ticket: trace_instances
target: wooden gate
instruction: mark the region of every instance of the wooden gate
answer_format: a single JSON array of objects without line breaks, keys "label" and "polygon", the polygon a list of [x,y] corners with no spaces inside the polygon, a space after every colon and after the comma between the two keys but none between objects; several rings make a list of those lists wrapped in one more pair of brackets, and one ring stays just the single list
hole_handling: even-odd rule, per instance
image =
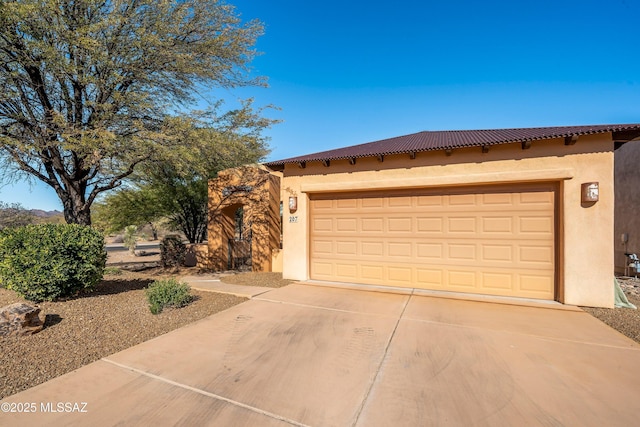
[{"label": "wooden gate", "polygon": [[251,269],[251,257],[252,253],[251,246],[251,236],[239,239],[233,238],[228,240],[228,248],[229,252],[228,257],[228,264],[227,268],[230,270],[236,270]]}]

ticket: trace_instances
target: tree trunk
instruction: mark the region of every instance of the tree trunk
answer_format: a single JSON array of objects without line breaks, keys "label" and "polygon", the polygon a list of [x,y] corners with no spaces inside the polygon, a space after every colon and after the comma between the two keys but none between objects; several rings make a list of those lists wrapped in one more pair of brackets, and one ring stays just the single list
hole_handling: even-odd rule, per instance
[{"label": "tree trunk", "polygon": [[86,204],[84,192],[69,186],[66,190],[62,189],[57,191],[60,198],[63,203],[63,208],[65,220],[68,224],[77,224],[90,226],[91,224],[90,205]]},{"label": "tree trunk", "polygon": [[91,217],[90,212],[86,209],[76,209],[76,207],[72,206],[67,207],[65,203],[64,209],[64,213],[65,221],[69,224],[77,224],[91,226]]},{"label": "tree trunk", "polygon": [[152,222],[148,222],[149,225],[152,232],[152,236],[153,236],[152,240],[154,241],[158,240],[158,232],[157,228]]}]

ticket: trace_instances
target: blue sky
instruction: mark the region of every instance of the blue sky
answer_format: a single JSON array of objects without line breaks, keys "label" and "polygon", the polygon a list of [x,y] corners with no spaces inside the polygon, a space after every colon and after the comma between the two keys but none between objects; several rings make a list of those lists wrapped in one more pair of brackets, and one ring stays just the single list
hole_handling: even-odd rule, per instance
[{"label": "blue sky", "polygon": [[[492,1],[336,1],[308,2],[289,0],[229,0],[245,20],[258,19],[265,24],[265,35],[258,40],[257,49],[263,53],[253,61],[254,74],[268,76],[270,87],[215,91],[202,95],[212,101],[220,97],[230,100],[253,96],[258,105],[274,104],[282,108],[267,115],[284,121],[268,131],[272,151],[268,161],[427,130],[480,129],[640,122],[640,52],[637,21],[640,16],[640,2],[627,0],[537,1],[522,2]],[[61,209],[55,194],[40,184],[30,188],[22,184],[0,190],[0,200],[21,203],[28,208]]]}]

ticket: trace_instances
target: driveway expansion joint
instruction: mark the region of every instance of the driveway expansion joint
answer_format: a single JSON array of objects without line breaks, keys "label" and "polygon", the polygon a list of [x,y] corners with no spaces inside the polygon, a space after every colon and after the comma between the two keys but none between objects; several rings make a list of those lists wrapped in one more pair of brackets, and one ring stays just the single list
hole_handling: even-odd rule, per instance
[{"label": "driveway expansion joint", "polygon": [[235,406],[244,409],[251,411],[258,414],[284,422],[297,427],[310,427],[310,426],[264,410],[216,394],[184,384],[132,367],[111,360],[107,358],[103,358],[100,360],[125,370],[131,371],[149,378],[177,387],[206,396]]},{"label": "driveway expansion joint", "polygon": [[413,291],[408,297],[405,302],[401,312],[398,317],[384,349],[383,353],[372,380],[370,382],[363,398],[356,413],[352,427],[356,426],[363,411],[366,403],[377,380],[383,365],[387,357],[390,345],[395,335],[398,327],[404,315],[406,309],[413,295]]}]

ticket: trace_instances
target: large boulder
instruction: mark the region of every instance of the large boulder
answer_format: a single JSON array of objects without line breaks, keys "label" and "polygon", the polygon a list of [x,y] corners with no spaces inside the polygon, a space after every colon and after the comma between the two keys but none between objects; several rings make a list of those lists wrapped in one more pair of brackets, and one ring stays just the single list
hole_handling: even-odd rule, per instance
[{"label": "large boulder", "polygon": [[0,308],[0,336],[4,337],[11,336],[22,336],[34,334],[42,330],[44,326],[44,320],[40,315],[40,308],[23,303],[15,303],[10,305]]}]

